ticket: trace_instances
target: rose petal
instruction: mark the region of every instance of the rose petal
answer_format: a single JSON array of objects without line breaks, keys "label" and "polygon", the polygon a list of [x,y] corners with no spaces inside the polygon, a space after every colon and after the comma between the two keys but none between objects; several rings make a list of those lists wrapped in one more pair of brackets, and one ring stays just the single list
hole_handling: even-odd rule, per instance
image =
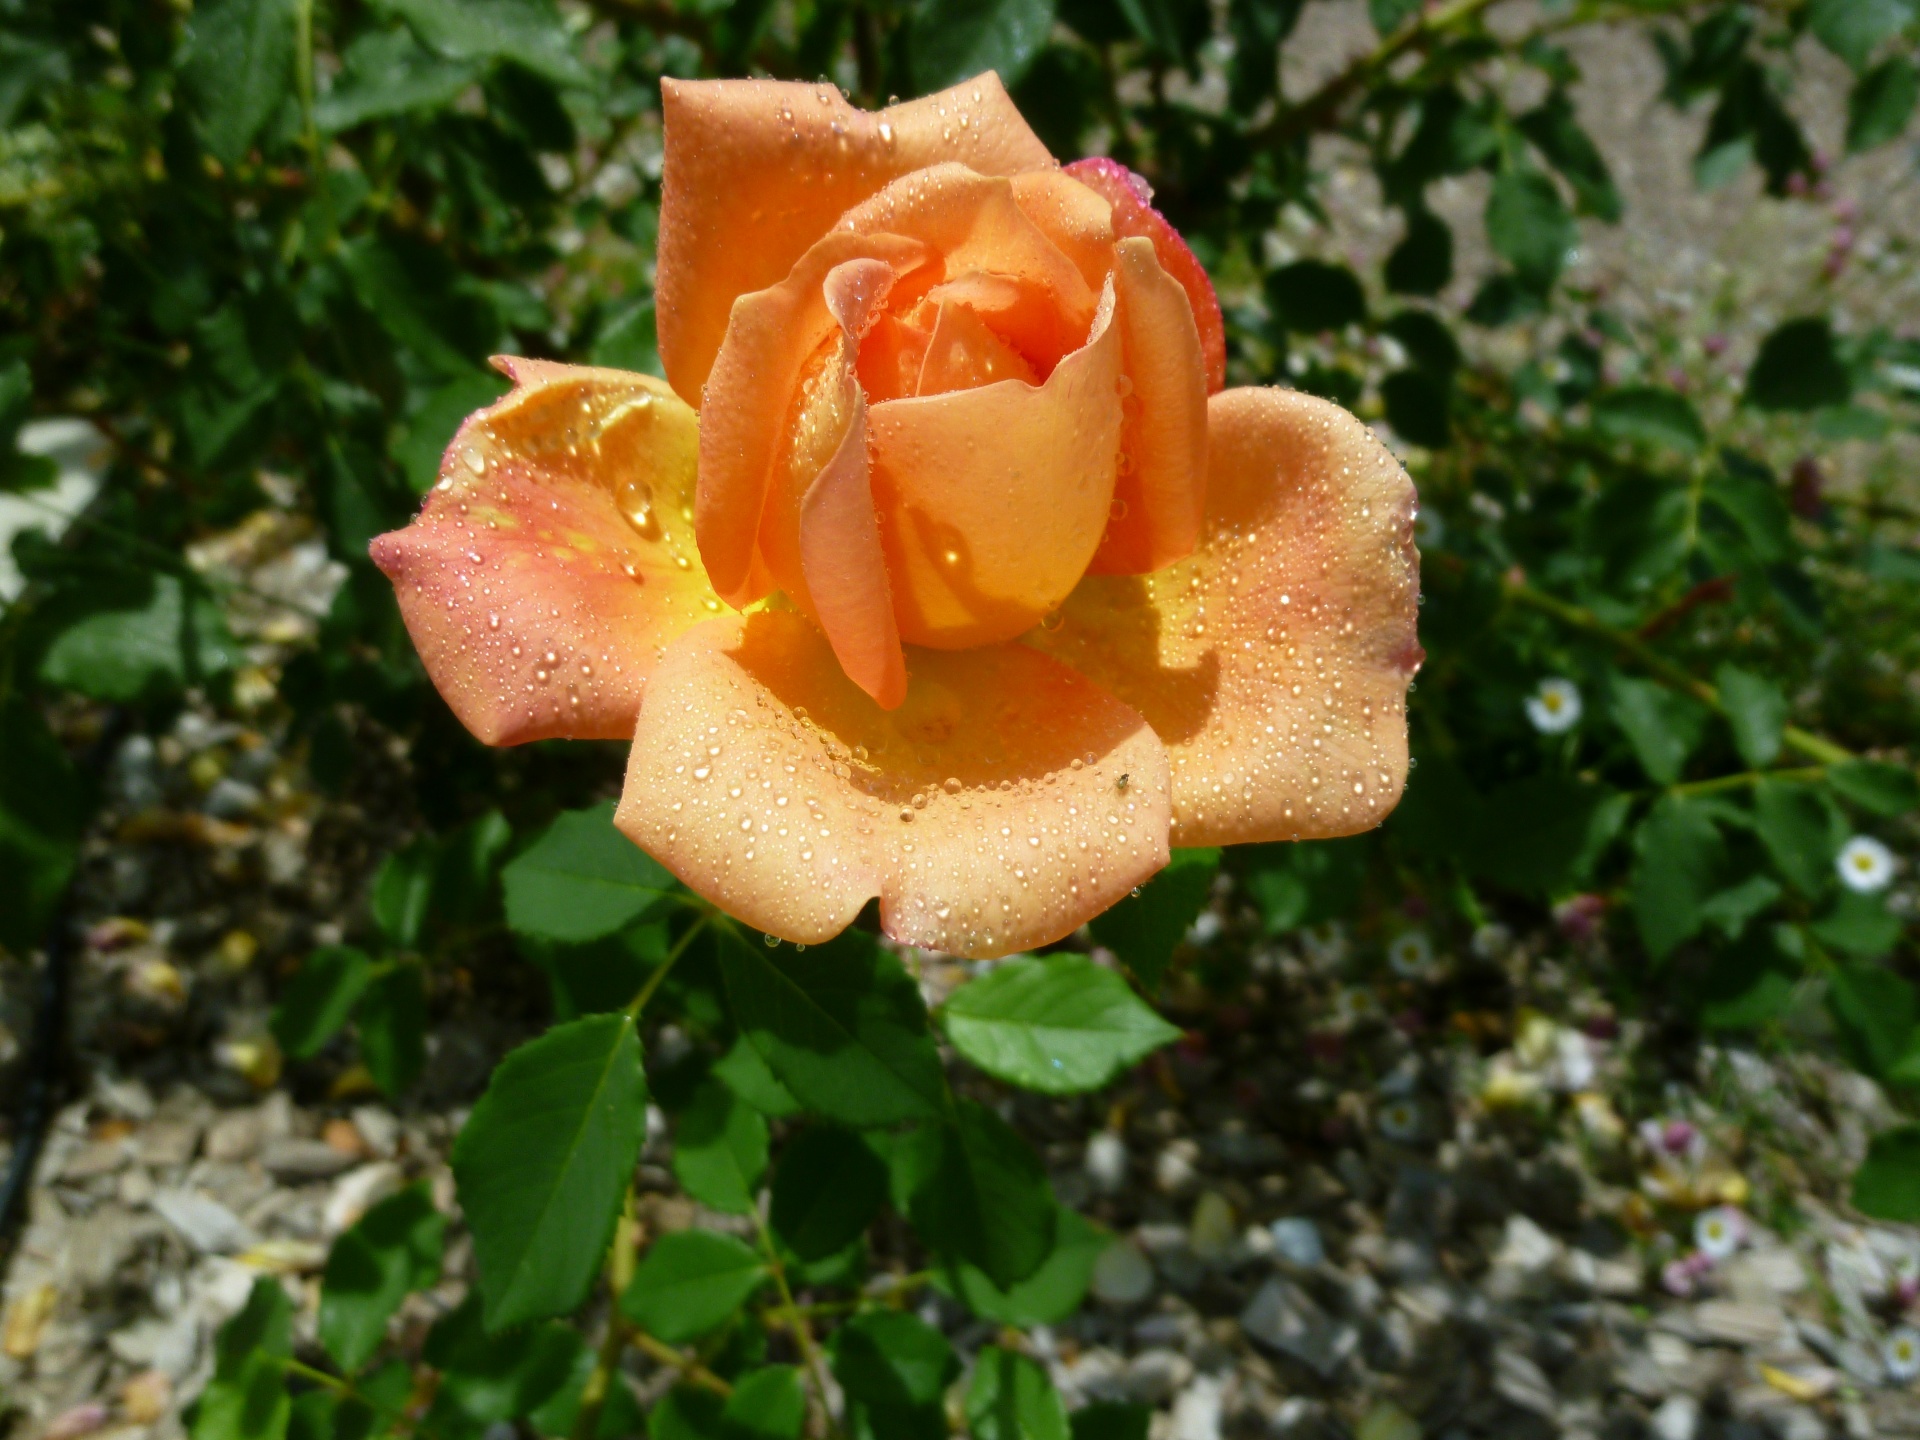
[{"label": "rose petal", "polygon": [[442,460],[441,479],[412,524],[373,541],[371,556],[393,583],[405,622],[433,682],[461,721],[485,743],[505,745],[552,737],[628,738],[660,646],[721,608],[702,570],[689,521],[697,451],[697,417],[665,384],[651,377],[619,371],[504,358],[494,362],[517,383],[510,395],[464,421]]},{"label": "rose petal", "polygon": [[892,234],[919,240],[943,259],[946,284],[930,292],[929,299],[962,298],[983,314],[1043,375],[1085,339],[1098,296],[1075,264],[1020,207],[1010,180],[977,174],[959,165],[942,164],[896,181],[847,213],[836,228],[854,234]]},{"label": "rose petal", "polygon": [[886,712],[844,678],[820,633],[798,614],[770,611],[717,620],[683,635],[655,671],[638,724],[616,824],[690,886],[746,923],[793,942],[816,943],[837,934],[877,894],[884,928],[899,940],[971,956],[992,956],[1057,940],[1121,897],[1166,863],[1167,757],[1139,716],[1076,674],[1018,644],[957,653],[915,652],[906,703]]},{"label": "rose petal", "polygon": [[914,392],[922,396],[978,387],[1009,379],[1037,385],[1039,378],[1019,353],[1002,341],[972,307],[956,298],[939,304],[936,322],[930,334]]},{"label": "rose petal", "polygon": [[1404,470],[1361,422],[1327,401],[1276,389],[1233,389],[1210,399],[1208,510],[1195,555],[1149,577],[1090,577],[1068,599],[1059,629],[1035,632],[1029,642],[1071,665],[1142,713],[1168,747],[1173,767],[1175,846],[1321,838],[1356,833],[1377,824],[1398,800],[1407,770],[1405,692],[1423,656],[1416,637],[1418,561],[1412,538],[1415,492]]},{"label": "rose petal", "polygon": [[1052,158],[1027,126],[995,75],[987,73],[943,92],[872,113],[857,110],[833,87],[761,80],[662,81],[665,141],[656,290],[660,351],[667,374],[680,395],[694,402],[718,353],[735,297],[771,286],[849,209],[898,177],[943,161],[956,161],[981,174],[1002,175],[1055,167]]},{"label": "rose petal", "polygon": [[1099,544],[1111,508],[1122,410],[1117,391],[1121,353],[1109,285],[1085,346],[1060,362],[1043,386],[1004,381],[974,389],[881,402],[868,410],[873,481],[902,639],[948,650],[1010,639],[1039,621],[1071,592]]},{"label": "rose petal", "polygon": [[1159,265],[1150,241],[1133,236],[1114,246],[1117,314],[1131,394],[1123,404],[1126,416],[1112,518],[1089,570],[1095,574],[1147,574],[1191,553],[1199,534],[1205,505],[1207,438],[1207,398],[1200,342],[1186,293]]},{"label": "rose petal", "polygon": [[828,306],[841,330],[842,340],[832,379],[834,408],[838,413],[839,442],[830,459],[818,467],[800,504],[796,529],[806,600],[847,676],[886,710],[899,706],[906,694],[906,674],[871,488],[865,401],[854,374],[860,340],[892,285],[892,269],[882,261],[862,260],[837,266],[824,285]]},{"label": "rose petal", "polygon": [[720,595],[738,608],[762,597],[753,563],[769,483],[789,436],[795,397],[805,367],[836,329],[824,289],[828,274],[840,264],[867,259],[885,261],[899,275],[931,260],[927,247],[899,236],[835,234],[812,246],[779,284],[740,298],[709,381],[701,428],[696,528],[702,557]]},{"label": "rose petal", "polygon": [[1097,293],[1111,268],[1114,236],[1111,204],[1085,184],[1057,169],[1027,172],[1011,177],[1012,192],[1019,207],[1047,238],[1076,265],[1090,289]]},{"label": "rose petal", "polygon": [[1182,285],[1190,300],[1207,368],[1207,387],[1209,394],[1219,392],[1225,384],[1225,337],[1223,320],[1214,288],[1203,267],[1178,232],[1150,203],[1152,192],[1143,179],[1111,159],[1100,157],[1079,160],[1063,168],[1064,172],[1096,192],[1112,205],[1112,227],[1118,236],[1144,236],[1152,241],[1161,266]]}]

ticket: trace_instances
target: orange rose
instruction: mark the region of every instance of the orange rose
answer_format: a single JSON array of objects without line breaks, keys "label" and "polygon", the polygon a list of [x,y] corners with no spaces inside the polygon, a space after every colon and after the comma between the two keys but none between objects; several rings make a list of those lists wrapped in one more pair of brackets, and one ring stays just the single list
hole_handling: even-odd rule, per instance
[{"label": "orange rose", "polygon": [[617,824],[691,887],[750,924],[800,943],[832,937],[876,894],[887,932],[913,944],[987,957],[1066,935],[1162,867],[1170,846],[1338,836],[1374,826],[1397,801],[1406,770],[1405,689],[1418,663],[1413,489],[1403,470],[1360,422],[1333,405],[1280,389],[1225,390],[1223,330],[1210,282],[1134,176],[1107,160],[1057,167],[991,74],[950,91],[867,115],[831,88],[765,81],[665,82],[666,145],[657,290],[661,354],[670,380],[528,360],[499,360],[515,391],[462,425],[420,518],[373,544],[435,684],[474,734],[496,745],[556,736],[634,739]]}]

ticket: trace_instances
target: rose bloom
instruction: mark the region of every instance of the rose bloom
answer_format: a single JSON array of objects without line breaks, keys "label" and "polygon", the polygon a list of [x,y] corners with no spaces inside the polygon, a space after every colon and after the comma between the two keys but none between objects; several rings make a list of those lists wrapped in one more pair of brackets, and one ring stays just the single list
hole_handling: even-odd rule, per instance
[{"label": "rose bloom", "polygon": [[1210,281],[1134,175],[1105,159],[1057,165],[990,74],[870,115],[829,86],[762,81],[664,82],[665,148],[657,280],[660,352],[669,383],[618,371],[503,358],[515,389],[461,426],[419,518],[372,545],[434,683],[469,730],[492,745],[561,737],[633,739],[617,825],[700,895],[771,935],[803,943],[833,937],[876,895],[884,929],[903,942],[986,958],[1065,936],[1164,866],[1170,847],[1340,836],[1373,827],[1398,800],[1406,770],[1405,691],[1419,660],[1413,486],[1363,424],[1333,404],[1279,389],[1224,390],[1224,333]]}]

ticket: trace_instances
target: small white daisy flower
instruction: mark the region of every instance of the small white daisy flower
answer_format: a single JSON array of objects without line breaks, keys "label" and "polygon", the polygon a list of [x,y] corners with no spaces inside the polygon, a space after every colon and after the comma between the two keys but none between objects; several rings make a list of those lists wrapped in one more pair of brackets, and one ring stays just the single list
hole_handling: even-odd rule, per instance
[{"label": "small white daisy flower", "polygon": [[1855,835],[1844,844],[1837,857],[1836,866],[1841,882],[1857,893],[1873,893],[1883,889],[1891,882],[1894,866],[1894,855],[1886,845],[1871,836]]},{"label": "small white daisy flower", "polygon": [[1695,1243],[1702,1254],[1716,1263],[1729,1258],[1744,1244],[1747,1233],[1747,1217],[1736,1207],[1723,1205],[1701,1212],[1696,1218],[1694,1228]]},{"label": "small white daisy flower", "polygon": [[1300,934],[1301,944],[1308,960],[1317,967],[1330,968],[1337,966],[1346,959],[1349,949],[1348,939],[1343,925],[1336,920],[1305,928]]},{"label": "small white daisy flower", "polygon": [[1408,1099],[1399,1099],[1380,1107],[1376,1114],[1377,1128],[1386,1139],[1399,1143],[1408,1143],[1419,1139],[1422,1130],[1420,1109],[1417,1104]]},{"label": "small white daisy flower", "polygon": [[1535,729],[1544,734],[1561,734],[1573,728],[1581,718],[1583,707],[1580,691],[1570,679],[1555,677],[1542,681],[1533,695],[1527,698],[1525,706],[1528,717]]},{"label": "small white daisy flower", "polygon": [[1426,931],[1421,929],[1410,929],[1400,933],[1387,946],[1387,956],[1389,964],[1395,974],[1408,979],[1422,978],[1431,970],[1434,957],[1432,943]]},{"label": "small white daisy flower", "polygon": [[1920,1375],[1920,1332],[1909,1326],[1901,1326],[1890,1333],[1883,1345],[1882,1356],[1890,1381],[1895,1384],[1908,1384]]}]

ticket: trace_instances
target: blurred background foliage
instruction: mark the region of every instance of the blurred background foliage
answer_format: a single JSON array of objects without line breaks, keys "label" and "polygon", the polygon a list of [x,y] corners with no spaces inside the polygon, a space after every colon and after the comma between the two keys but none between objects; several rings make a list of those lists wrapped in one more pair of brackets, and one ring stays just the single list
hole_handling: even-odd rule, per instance
[{"label": "blurred background foliage", "polygon": [[[1692,181],[1725,195],[1758,182],[1785,205],[1824,206],[1830,157],[1809,138],[1794,88],[1809,64],[1845,66],[1844,148],[1911,152],[1920,10],[1912,1],[1372,0],[1353,56],[1282,87],[1287,45],[1331,0],[0,0],[0,487],[15,507],[60,509],[63,434],[100,456],[104,482],[70,525],[22,529],[12,548],[21,581],[0,620],[0,945],[26,958],[53,921],[89,826],[105,746],[167,729],[189,696],[288,730],[323,793],[380,793],[394,848],[345,930],[376,956],[319,961],[294,978],[337,1029],[357,1003],[362,1059],[382,1087],[404,1090],[451,964],[488,948],[563,1019],[624,1000],[666,940],[637,905],[588,953],[551,920],[502,927],[497,873],[561,812],[581,813],[618,783],[618,747],[544,744],[492,753],[467,738],[428,685],[365,545],[410,516],[458,419],[505,389],[484,361],[502,351],[658,371],[651,295],[663,74],[829,78],[867,107],[997,69],[1056,155],[1110,154],[1140,172],[1216,278],[1228,322],[1231,384],[1289,384],[1337,399],[1383,428],[1420,485],[1426,663],[1410,708],[1416,768],[1403,806],[1379,833],[1334,843],[1182,855],[1166,876],[1092,928],[1146,986],[1177,1010],[1233,993],[1262,937],[1336,937],[1376,960],[1414,926],[1451,951],[1494,950],[1503,931],[1552,924],[1599,956],[1617,1001],[1685,1034],[1728,1030],[1837,1052],[1905,1096],[1920,1086],[1913,875],[1920,699],[1919,321],[1904,255],[1881,290],[1842,304],[1854,236],[1843,221],[1815,272],[1776,293],[1761,334],[1733,297],[1709,315],[1621,303],[1581,265],[1582,249],[1639,224],[1572,97],[1582,75],[1567,37],[1603,26],[1650,37],[1664,74],[1648,127],[1705,120]],[[298,517],[345,571],[318,631],[265,663],[227,621],[245,583],[194,556],[265,508]],[[1368,254],[1335,239],[1333,188],[1370,185],[1387,237]],[[1227,867],[1245,942],[1194,949],[1183,937]],[[696,968],[662,996],[691,1031],[725,1041],[728,1020]],[[1874,1192],[1882,1209],[1914,1205],[1920,1174]],[[295,1057],[326,1041],[287,1020],[280,1039]]]}]

